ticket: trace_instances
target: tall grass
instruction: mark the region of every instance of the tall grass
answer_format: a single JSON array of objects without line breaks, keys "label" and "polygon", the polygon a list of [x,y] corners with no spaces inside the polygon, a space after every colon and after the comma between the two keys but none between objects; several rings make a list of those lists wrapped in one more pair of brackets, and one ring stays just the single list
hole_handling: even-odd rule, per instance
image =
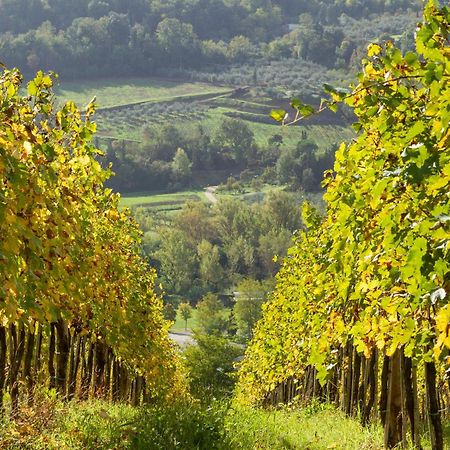
[{"label": "tall grass", "polygon": [[[293,450],[320,450],[330,449],[353,450],[382,450],[383,434],[379,426],[362,427],[356,418],[349,418],[329,405],[316,404],[305,408],[269,410],[232,407],[225,401],[213,401],[206,406],[195,400],[185,400],[169,405],[151,405],[136,408],[126,404],[110,404],[103,401],[76,402],[64,403],[56,398],[54,392],[50,391],[45,394],[36,407],[23,406],[17,419],[13,422],[6,418],[0,419],[0,448],[6,450],[155,450]],[[447,449],[449,444],[449,427],[445,426]]]}]

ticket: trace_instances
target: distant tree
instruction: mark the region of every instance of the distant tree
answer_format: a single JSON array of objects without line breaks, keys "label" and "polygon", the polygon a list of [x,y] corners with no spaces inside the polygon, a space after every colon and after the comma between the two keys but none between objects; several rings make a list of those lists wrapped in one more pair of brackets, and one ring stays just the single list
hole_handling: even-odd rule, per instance
[{"label": "distant tree", "polygon": [[201,46],[203,55],[210,61],[216,63],[223,63],[226,61],[227,53],[227,44],[223,41],[206,40],[201,42]]},{"label": "distant tree", "polygon": [[208,292],[197,305],[197,312],[198,326],[203,333],[210,334],[214,334],[218,335],[226,332],[228,323],[227,319],[225,316],[226,312],[217,295]]},{"label": "distant tree", "polygon": [[283,14],[279,6],[274,6],[270,3],[266,3],[265,7],[256,7],[255,11],[250,14],[244,23],[248,28],[252,30],[251,33],[252,38],[258,41],[265,41],[276,36],[283,22]]},{"label": "distant tree", "polygon": [[263,184],[260,178],[253,178],[250,184],[251,189],[257,192],[262,190]]},{"label": "distant tree", "polygon": [[238,274],[248,274],[256,269],[255,262],[255,248],[253,244],[242,235],[239,235],[234,238],[230,238],[225,241],[223,245],[223,249],[227,259],[227,265],[230,278]]},{"label": "distant tree", "polygon": [[129,21],[126,14],[119,14],[115,12],[110,12],[107,18],[107,28],[111,41],[113,45],[127,45],[129,41],[130,33],[130,26]]},{"label": "distant tree", "polygon": [[231,177],[228,177],[225,186],[226,190],[231,191],[233,190],[234,186],[237,181],[233,176],[229,176]]},{"label": "distant tree", "polygon": [[259,224],[251,205],[242,201],[233,199],[224,199],[217,203],[215,207],[216,219],[216,224],[219,237],[224,243],[230,241],[236,241],[239,236],[252,243],[256,242],[259,234]]},{"label": "distant tree", "polygon": [[189,180],[192,173],[192,164],[189,159],[186,153],[182,148],[178,148],[175,154],[171,164],[172,172],[174,179],[179,182],[185,183]]},{"label": "distant tree", "polygon": [[251,55],[254,51],[253,46],[249,38],[241,35],[240,36],[236,36],[232,38],[228,45],[227,52],[227,57],[232,61],[239,62],[243,62],[247,60]]},{"label": "distant tree", "polygon": [[208,205],[199,201],[187,201],[184,205],[181,211],[177,215],[174,220],[174,225],[180,230],[184,232],[186,236],[190,239],[192,246],[197,247],[203,240],[210,241],[215,239],[215,229],[211,221],[211,212]]},{"label": "distant tree", "polygon": [[274,134],[268,138],[267,142],[267,146],[262,146],[259,148],[260,156],[259,155],[260,160],[263,165],[271,166],[275,164],[280,156],[281,152],[281,147],[283,144],[283,139],[282,135],[278,134]]},{"label": "distant tree", "polygon": [[261,209],[261,215],[264,222],[264,231],[274,230],[279,231],[283,229],[289,230],[291,233],[301,227],[301,219],[299,202],[292,193],[281,191],[272,191],[268,193],[260,207]]},{"label": "distant tree", "polygon": [[249,157],[253,152],[255,146],[254,135],[252,131],[249,127],[243,120],[231,118],[225,118],[216,133],[215,138],[216,144],[228,152],[231,157],[235,160],[237,164],[241,164],[249,159]]},{"label": "distant tree", "polygon": [[168,162],[172,161],[178,148],[184,148],[186,142],[179,129],[175,126],[171,124],[158,127],[149,127],[145,129],[143,133],[144,141],[140,155],[144,164],[148,161],[162,160]]},{"label": "distant tree", "polygon": [[170,303],[166,303],[163,308],[163,313],[165,320],[173,322],[176,318],[177,312],[173,305]]},{"label": "distant tree", "polygon": [[317,190],[318,186],[318,183],[313,170],[311,167],[308,167],[302,170],[302,179],[301,183],[303,188],[307,191],[312,191]]},{"label": "distant tree", "polygon": [[185,331],[187,331],[187,323],[188,319],[192,317],[192,308],[190,304],[186,302],[180,303],[180,304],[178,308],[179,313],[185,322]]},{"label": "distant tree", "polygon": [[181,231],[177,229],[166,229],[161,234],[161,246],[157,252],[153,255],[160,263],[160,269],[159,274],[170,292],[184,295],[191,285],[192,281],[196,277],[198,264],[196,255],[189,243],[188,237]]},{"label": "distant tree", "polygon": [[[278,179],[282,183],[289,183],[295,188],[302,187],[307,190],[314,190],[318,188],[318,183],[315,179],[313,169],[317,162],[316,152],[318,148],[316,144],[309,140],[300,140],[295,148],[289,148],[283,149],[276,166]],[[303,182],[303,175],[305,175],[306,183]],[[313,170],[304,172],[306,169],[311,169]]]},{"label": "distant tree", "polygon": [[195,338],[196,344],[188,346],[184,352],[185,363],[188,369],[191,388],[194,395],[203,400],[209,396],[229,396],[232,391],[236,378],[232,375],[235,371],[235,363],[236,359],[243,354],[243,349],[222,336],[214,335],[207,335],[203,333],[195,333]]},{"label": "distant tree", "polygon": [[277,161],[276,166],[277,177],[281,184],[286,184],[290,183],[295,176],[295,170],[296,160],[294,152],[290,149],[286,149],[280,156]]},{"label": "distant tree", "polygon": [[206,240],[202,240],[198,246],[197,251],[199,259],[199,274],[202,284],[207,287],[213,288],[217,288],[217,287],[223,279],[223,271],[220,262],[220,257],[219,248]]},{"label": "distant tree", "polygon": [[184,23],[175,18],[164,18],[157,26],[156,33],[157,42],[166,53],[169,61],[178,65],[181,70],[183,62],[188,60],[187,57],[195,53],[199,45],[197,36],[195,33],[191,24]]},{"label": "distant tree", "polygon": [[[264,277],[271,277],[275,275],[280,268],[280,264],[292,242],[293,234],[288,229],[275,230],[275,229],[259,236],[258,257],[262,267]],[[273,260],[277,255],[277,261]]]},{"label": "distant tree", "polygon": [[295,43],[293,51],[293,56],[300,58],[308,59],[309,55],[309,49],[310,45],[316,41],[321,35],[321,31],[318,27],[311,13],[302,13],[299,17],[298,22],[299,26],[295,30],[290,33],[290,37]]},{"label": "distant tree", "polygon": [[271,136],[270,136],[267,141],[269,146],[273,146],[279,148],[283,143],[283,136],[280,134],[275,134]]},{"label": "distant tree", "polygon": [[267,44],[264,48],[264,54],[270,59],[276,59],[274,60],[285,58],[291,56],[292,50],[292,44],[290,39],[282,38],[275,39]]},{"label": "distant tree", "polygon": [[104,16],[107,16],[111,9],[111,5],[106,1],[100,0],[91,0],[88,4],[88,15],[97,19]]},{"label": "distant tree", "polygon": [[234,294],[235,302],[233,310],[238,326],[238,333],[247,338],[251,337],[252,330],[257,321],[260,319],[262,312],[261,308],[271,287],[269,285],[253,279],[245,279],[236,285]]}]

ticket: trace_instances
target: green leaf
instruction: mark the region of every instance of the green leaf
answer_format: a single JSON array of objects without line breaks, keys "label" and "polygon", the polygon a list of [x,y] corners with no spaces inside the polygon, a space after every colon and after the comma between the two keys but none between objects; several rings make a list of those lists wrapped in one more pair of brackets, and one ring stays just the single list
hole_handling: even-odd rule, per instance
[{"label": "green leaf", "polygon": [[335,88],[329,84],[325,84],[324,83],[323,88],[326,93],[335,93],[337,92]]},{"label": "green leaf", "polygon": [[32,80],[28,83],[27,87],[27,91],[29,96],[33,96],[37,95],[38,91],[38,89],[34,80]]},{"label": "green leaf", "polygon": [[312,116],[310,115],[314,114],[314,108],[310,105],[302,105],[299,109],[300,114],[305,117]]},{"label": "green leaf", "polygon": [[328,107],[331,111],[336,113],[338,108],[338,107],[337,103],[330,103],[328,106]]},{"label": "green leaf", "polygon": [[405,54],[404,58],[405,62],[409,65],[413,65],[418,61],[418,57],[416,53],[409,51]]},{"label": "green leaf", "polygon": [[425,130],[425,125],[423,121],[420,120],[416,122],[415,123],[408,132],[405,139],[408,141],[410,141]]},{"label": "green leaf", "polygon": [[377,105],[374,106],[367,109],[366,114],[367,117],[371,117],[375,115],[379,108],[379,106]]},{"label": "green leaf", "polygon": [[299,108],[303,106],[303,104],[300,99],[296,98],[293,98],[290,103],[291,107],[298,110]]},{"label": "green leaf", "polygon": [[16,91],[15,87],[13,83],[12,83],[8,85],[7,90],[7,98],[9,99],[13,97]]}]

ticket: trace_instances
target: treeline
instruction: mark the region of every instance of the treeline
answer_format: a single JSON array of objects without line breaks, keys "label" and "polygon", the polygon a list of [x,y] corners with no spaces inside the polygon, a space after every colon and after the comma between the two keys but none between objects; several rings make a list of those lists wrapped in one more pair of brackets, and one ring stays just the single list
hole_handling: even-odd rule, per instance
[{"label": "treeline", "polygon": [[135,0],[131,2],[108,0],[47,1],[35,0],[7,0],[0,3],[0,57],[9,65],[17,66],[29,74],[37,69],[54,70],[66,77],[149,75],[168,68],[200,68],[209,65],[240,63],[265,56],[269,58],[300,57],[331,67],[347,66],[360,41],[345,38],[345,26],[338,20],[342,15],[355,18],[363,18],[369,15],[404,11],[408,8],[418,9],[417,2],[412,0],[396,1],[351,1],[325,2],[281,1],[277,2],[243,1],[228,2],[221,0],[159,2],[155,0]]},{"label": "treeline", "polygon": [[430,0],[416,34],[416,52],[403,53],[391,43],[369,46],[363,74],[350,93],[331,90],[331,102],[346,102],[358,117],[359,136],[350,144],[341,146],[337,153],[334,171],[327,174],[326,213],[324,217],[306,206],[303,217],[308,230],[298,235],[277,277],[277,285],[254,332],[255,336],[242,363],[238,397],[243,403],[274,404],[294,401],[307,402],[312,400],[335,403],[347,413],[361,417],[363,424],[378,416],[384,428],[385,447],[406,448],[410,441],[415,448],[421,448],[420,423],[428,423],[431,449],[444,449],[441,418],[450,414],[450,390],[449,363],[450,341],[449,195],[450,181],[450,98],[448,54],[449,50],[450,9]]},{"label": "treeline", "polygon": [[308,139],[308,134],[305,130],[297,145],[285,143],[282,135],[277,133],[270,137],[265,144],[257,145],[254,133],[243,119],[224,118],[219,124],[217,128],[210,131],[200,125],[186,130],[175,125],[169,125],[147,128],[143,131],[144,140],[143,144],[117,140],[108,143],[105,162],[112,164],[116,176],[108,182],[111,187],[122,192],[126,192],[167,189],[178,190],[196,184],[196,173],[210,171],[219,171],[229,174],[233,173],[242,181],[247,182],[257,175],[261,182],[288,184],[294,190],[301,189],[312,192],[321,190],[320,181],[325,171],[331,168],[334,160],[334,147],[320,150],[314,142]]},{"label": "treeline", "polygon": [[0,75],[0,286],[0,416],[4,411],[5,392],[9,394],[10,412],[15,416],[22,400],[32,403],[36,390],[43,386],[56,389],[63,398],[86,398],[90,396],[128,400],[137,404],[145,399],[168,398],[184,393],[184,383],[178,371],[179,365],[175,350],[168,339],[167,326],[162,314],[162,303],[153,290],[156,273],[141,259],[139,230],[135,222],[126,214],[118,210],[118,197],[102,185],[109,175],[95,159],[99,151],[90,142],[96,128],[90,119],[95,109],[90,104],[82,115],[70,101],[59,110],[53,106],[52,79],[41,72],[28,83],[26,96],[22,95],[22,77],[20,72],[4,70]]}]

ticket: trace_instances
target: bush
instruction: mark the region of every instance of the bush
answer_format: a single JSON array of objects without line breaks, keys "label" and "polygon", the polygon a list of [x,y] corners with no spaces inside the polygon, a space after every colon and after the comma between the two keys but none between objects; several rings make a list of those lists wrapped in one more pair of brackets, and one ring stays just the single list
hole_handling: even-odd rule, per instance
[{"label": "bush", "polygon": [[195,333],[196,345],[192,345],[186,348],[184,354],[185,362],[189,372],[191,390],[194,396],[200,399],[207,400],[213,397],[220,397],[230,395],[235,383],[235,362],[243,353],[243,348],[231,342],[227,339],[221,336],[217,336]]}]

